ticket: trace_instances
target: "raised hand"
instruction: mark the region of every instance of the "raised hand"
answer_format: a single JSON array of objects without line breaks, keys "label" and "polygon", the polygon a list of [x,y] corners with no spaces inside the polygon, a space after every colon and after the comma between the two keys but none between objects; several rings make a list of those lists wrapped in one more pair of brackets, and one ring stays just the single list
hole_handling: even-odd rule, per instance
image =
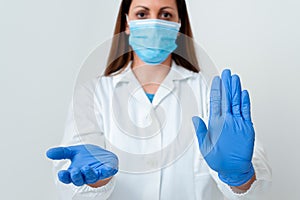
[{"label": "raised hand", "polygon": [[247,90],[241,91],[241,85],[239,77],[236,75],[231,75],[230,70],[224,70],[221,77],[215,77],[211,86],[210,101],[210,115],[207,129],[205,124],[201,118],[194,116],[193,121],[197,136],[200,150],[204,158],[209,166],[218,173],[219,178],[224,182],[231,186],[239,186],[245,183],[252,178],[255,173],[251,160],[253,154],[255,134],[250,112],[250,99]]}]

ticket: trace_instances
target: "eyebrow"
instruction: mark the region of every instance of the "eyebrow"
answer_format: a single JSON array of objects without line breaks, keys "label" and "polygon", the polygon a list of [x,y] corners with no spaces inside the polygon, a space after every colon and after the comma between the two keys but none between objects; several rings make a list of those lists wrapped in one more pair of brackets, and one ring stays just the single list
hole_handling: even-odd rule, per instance
[{"label": "eyebrow", "polygon": [[[147,7],[143,6],[137,6],[132,9],[140,8],[139,7],[143,8],[148,11],[151,10]],[[160,10],[167,9],[168,8],[174,10],[176,10],[174,8],[167,6],[160,8]]]}]

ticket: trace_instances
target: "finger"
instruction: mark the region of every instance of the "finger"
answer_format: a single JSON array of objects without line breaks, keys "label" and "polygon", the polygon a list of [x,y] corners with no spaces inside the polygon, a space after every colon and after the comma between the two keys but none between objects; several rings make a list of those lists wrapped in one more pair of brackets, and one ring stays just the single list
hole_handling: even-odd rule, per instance
[{"label": "finger", "polygon": [[48,150],[46,154],[48,158],[55,160],[67,159],[71,159],[72,157],[72,152],[69,148],[65,147],[55,147],[57,148],[52,148]]},{"label": "finger", "polygon": [[251,118],[250,103],[250,99],[249,94],[247,90],[243,90],[245,91],[242,91],[242,99],[241,104],[242,104],[241,108],[242,112],[242,117],[243,115],[244,120],[249,121],[251,122]]},{"label": "finger", "polygon": [[194,126],[195,130],[198,140],[200,146],[202,146],[202,145],[204,142],[205,137],[207,133],[207,128],[203,120],[200,118],[196,116],[195,115],[192,119]]},{"label": "finger", "polygon": [[208,133],[208,130],[203,120],[200,118],[196,116],[195,115],[192,119],[193,121],[196,132],[196,133],[198,140],[200,150],[203,157],[205,157],[209,154],[213,147],[212,144],[210,137],[210,133]]},{"label": "finger", "polygon": [[232,78],[232,111],[233,115],[237,117],[241,117],[241,85],[239,76],[235,75],[233,75]]},{"label": "finger", "polygon": [[210,93],[210,116],[213,117],[220,116],[221,114],[221,82],[220,77],[216,76],[213,80]]},{"label": "finger", "polygon": [[65,170],[62,170],[58,172],[58,178],[62,183],[69,184],[72,182],[71,179],[69,171]]},{"label": "finger", "polygon": [[89,184],[93,184],[94,183],[99,179],[99,175],[98,174],[94,169],[89,166],[86,166],[82,168],[81,171],[82,174],[85,181],[85,183]]},{"label": "finger", "polygon": [[112,176],[116,174],[118,170],[113,168],[108,167],[107,168],[104,164],[101,169],[101,173],[100,177],[101,179],[105,179]]},{"label": "finger", "polygon": [[232,105],[231,96],[232,91],[231,82],[231,71],[229,69],[225,69],[222,73],[221,77],[222,81],[222,101],[226,101],[224,102],[222,102],[222,112],[227,113],[231,113],[231,103]]},{"label": "finger", "polygon": [[77,186],[82,186],[84,184],[84,180],[80,170],[75,168],[74,168],[70,170],[70,176],[73,184]]}]

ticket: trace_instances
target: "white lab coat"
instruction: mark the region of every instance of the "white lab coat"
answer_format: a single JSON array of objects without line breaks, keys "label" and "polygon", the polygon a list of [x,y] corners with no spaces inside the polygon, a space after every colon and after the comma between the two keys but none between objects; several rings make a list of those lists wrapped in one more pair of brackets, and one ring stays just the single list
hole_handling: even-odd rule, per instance
[{"label": "white lab coat", "polygon": [[[78,187],[71,184],[67,185],[60,182],[57,178],[57,171],[67,169],[70,163],[69,161],[56,161],[54,169],[55,182],[58,188],[61,199],[67,200],[74,199],[100,200],[104,199],[115,200],[170,200],[201,200],[246,199],[265,199],[262,194],[271,186],[271,171],[264,154],[262,147],[256,137],[253,160],[257,179],[245,194],[235,194],[228,185],[220,181],[216,173],[210,169],[201,155],[191,118],[196,115],[207,119],[207,85],[201,73],[195,73],[178,66],[173,61],[171,69],[161,85],[155,95],[152,105],[141,87],[131,94],[129,100],[113,92],[116,91],[128,93],[128,88],[132,86],[136,88],[139,84],[132,71],[130,63],[122,73],[108,77],[103,76],[81,85],[71,104],[69,113],[67,118],[64,137],[62,142],[63,146],[85,143],[92,143],[107,148],[119,156],[120,171],[113,177],[107,185],[97,188],[93,188],[86,185]],[[129,155],[136,154],[142,155],[158,151],[175,141],[180,125],[186,127],[187,132],[193,135],[188,146],[177,159],[160,169],[158,167],[159,163],[154,157],[146,162],[128,159],[121,154],[126,151]],[[158,107],[164,108],[166,116],[166,123],[158,134],[141,140],[124,133],[117,118],[123,116],[122,112],[128,111],[127,122],[134,123],[143,128],[150,124],[152,120],[149,116],[150,110]],[[188,96],[191,100],[196,99],[196,105],[190,116],[184,116],[186,120],[182,119],[182,109],[186,109],[177,101]],[[122,100],[127,101],[129,105],[123,111],[113,110],[115,105]],[[134,170],[140,170],[137,165],[150,169],[143,173],[134,173]],[[187,85],[195,95],[189,96]],[[93,104],[89,103],[91,99],[95,100]],[[112,146],[123,151],[114,150]],[[75,112],[73,102],[76,107]],[[180,140],[176,144],[180,145]],[[75,124],[74,115],[76,119]]]}]

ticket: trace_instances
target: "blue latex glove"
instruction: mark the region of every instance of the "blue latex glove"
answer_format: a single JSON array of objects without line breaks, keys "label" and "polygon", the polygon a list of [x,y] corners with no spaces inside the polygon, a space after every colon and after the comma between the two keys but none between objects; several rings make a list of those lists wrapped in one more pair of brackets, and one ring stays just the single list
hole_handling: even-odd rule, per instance
[{"label": "blue latex glove", "polygon": [[253,153],[255,134],[250,113],[250,99],[247,90],[241,91],[241,85],[239,77],[236,75],[231,76],[230,70],[224,70],[222,74],[222,79],[219,77],[215,77],[211,86],[210,101],[210,113],[208,125],[208,129],[201,118],[194,116],[193,121],[196,132],[201,153],[209,166],[218,173],[219,178],[224,182],[231,186],[238,186],[244,184],[254,176],[254,169],[251,161]]},{"label": "blue latex glove", "polygon": [[54,160],[69,159],[71,160],[71,164],[67,170],[62,170],[58,172],[58,177],[60,181],[66,184],[72,183],[77,186],[81,186],[85,184],[92,184],[98,181],[112,176],[116,174],[118,170],[118,159],[116,155],[111,152],[94,145],[88,144],[84,145],[81,145],[65,147],[60,147],[52,148],[47,151],[47,157]]}]

